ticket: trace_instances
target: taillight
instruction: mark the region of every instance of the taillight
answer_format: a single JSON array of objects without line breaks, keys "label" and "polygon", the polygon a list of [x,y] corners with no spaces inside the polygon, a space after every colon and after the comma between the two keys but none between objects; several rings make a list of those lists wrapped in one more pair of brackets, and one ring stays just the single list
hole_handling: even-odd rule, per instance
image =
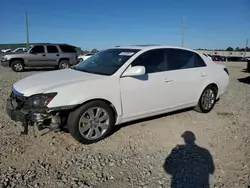
[{"label": "taillight", "polygon": [[229,76],[229,72],[227,68],[224,68],[224,70]]}]

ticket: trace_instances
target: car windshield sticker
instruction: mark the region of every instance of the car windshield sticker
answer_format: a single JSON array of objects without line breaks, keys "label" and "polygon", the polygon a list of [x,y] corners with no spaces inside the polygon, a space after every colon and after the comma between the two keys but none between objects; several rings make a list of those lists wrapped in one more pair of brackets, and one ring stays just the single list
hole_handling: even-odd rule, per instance
[{"label": "car windshield sticker", "polygon": [[131,56],[135,53],[133,52],[122,52],[118,55],[125,56]]}]

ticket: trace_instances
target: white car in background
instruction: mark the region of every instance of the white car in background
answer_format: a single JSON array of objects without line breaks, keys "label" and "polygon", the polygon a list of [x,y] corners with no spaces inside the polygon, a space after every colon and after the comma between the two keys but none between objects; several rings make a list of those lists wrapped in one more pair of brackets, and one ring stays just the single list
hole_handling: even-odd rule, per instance
[{"label": "white car in background", "polygon": [[3,53],[7,53],[11,52],[11,49],[2,49],[1,52]]},{"label": "white car in background", "polygon": [[15,48],[17,49],[13,50],[14,53],[21,52],[25,52],[27,48]]},{"label": "white car in background", "polygon": [[78,56],[78,60],[79,62],[84,61],[93,55],[95,54],[92,53],[88,53],[83,55]]},{"label": "white car in background", "polygon": [[211,60],[203,55],[189,49],[169,46],[138,46],[120,47],[104,50],[94,55],[72,68],[56,71],[42,73],[27,77],[15,83],[12,88],[12,92],[7,102],[6,109],[9,116],[13,121],[22,121],[25,128],[28,125],[37,125],[39,129],[55,127],[64,127],[67,123],[66,127],[75,139],[84,144],[90,144],[101,140],[110,135],[115,125],[135,120],[182,109],[192,107],[198,112],[207,113],[212,110],[218,98],[220,98],[227,89],[229,82],[229,74],[227,68],[223,65],[216,64]]}]

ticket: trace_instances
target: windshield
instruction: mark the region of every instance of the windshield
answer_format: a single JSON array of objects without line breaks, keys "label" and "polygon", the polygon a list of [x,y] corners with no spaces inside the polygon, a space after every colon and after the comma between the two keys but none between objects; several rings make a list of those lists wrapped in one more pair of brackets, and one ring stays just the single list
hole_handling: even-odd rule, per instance
[{"label": "windshield", "polygon": [[105,75],[111,75],[115,73],[123,64],[135,54],[140,50],[134,49],[108,49],[95,54],[84,61],[75,66],[73,69],[90,73]]}]

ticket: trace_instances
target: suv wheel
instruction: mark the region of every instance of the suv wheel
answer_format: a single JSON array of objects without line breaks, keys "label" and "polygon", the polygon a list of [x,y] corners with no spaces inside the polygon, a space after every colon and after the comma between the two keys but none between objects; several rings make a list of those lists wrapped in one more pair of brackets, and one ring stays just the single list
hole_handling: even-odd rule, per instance
[{"label": "suv wheel", "polygon": [[72,112],[70,114],[68,118],[68,123],[67,121],[69,131],[72,136],[78,141],[84,144],[89,144],[97,142],[107,137],[111,133],[115,123],[115,116],[113,111],[109,104],[106,104],[108,103],[102,101],[96,100],[85,104],[79,108]]},{"label": "suv wheel", "polygon": [[12,70],[16,72],[22,72],[24,69],[24,63],[22,61],[16,60],[17,61],[13,61],[11,65]]},{"label": "suv wheel", "polygon": [[58,66],[59,69],[66,69],[70,67],[70,65],[69,61],[65,60],[64,60],[60,61],[60,62]]}]

